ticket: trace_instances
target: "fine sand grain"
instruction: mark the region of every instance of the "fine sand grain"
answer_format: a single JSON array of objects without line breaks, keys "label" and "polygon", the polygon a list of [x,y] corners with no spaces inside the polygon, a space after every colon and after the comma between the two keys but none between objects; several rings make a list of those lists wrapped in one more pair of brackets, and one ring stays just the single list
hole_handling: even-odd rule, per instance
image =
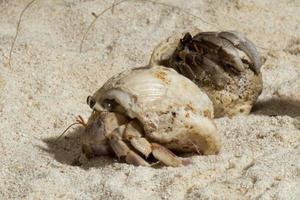
[{"label": "fine sand grain", "polygon": [[[89,25],[95,17],[91,13],[98,13],[113,4],[114,0],[36,0],[23,14],[11,59],[11,66],[8,65],[9,54],[15,35],[19,16],[30,0],[0,0],[0,177],[0,199],[177,199],[300,199],[300,5],[299,0],[215,1],[193,0],[175,0],[159,1],[176,7],[171,7],[147,1],[137,0],[126,1],[99,17],[88,33],[82,47],[82,53],[79,52],[80,42]],[[80,166],[74,166],[80,151],[78,135],[82,132],[82,128],[72,128],[68,135],[54,144],[54,140],[67,126],[73,122],[76,115],[81,114],[86,120],[91,112],[85,101],[87,96],[94,92],[111,76],[125,69],[144,65],[148,62],[153,48],[162,40],[178,31],[190,30],[195,27],[205,31],[214,30],[238,30],[246,34],[259,48],[260,53],[266,61],[262,68],[264,84],[263,92],[249,117],[220,118],[215,120],[222,139],[223,148],[219,155],[209,156],[191,155],[193,164],[182,168],[160,167],[156,168],[138,167],[121,163],[111,157],[102,157],[84,163]]]}]

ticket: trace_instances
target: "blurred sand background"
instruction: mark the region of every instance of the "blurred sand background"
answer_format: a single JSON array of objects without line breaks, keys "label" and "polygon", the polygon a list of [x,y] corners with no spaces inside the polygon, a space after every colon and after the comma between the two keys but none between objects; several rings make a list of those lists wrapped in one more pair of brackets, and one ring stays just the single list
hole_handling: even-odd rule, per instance
[{"label": "blurred sand background", "polygon": [[[176,6],[170,7],[161,4],[138,0],[124,2],[105,13],[96,22],[88,34],[83,44],[82,53],[79,52],[80,41],[94,17],[91,13],[99,13],[112,4],[114,0],[36,0],[24,13],[15,45],[12,53],[11,66],[8,65],[8,58],[20,14],[29,0],[0,0],[0,199],[173,199],[300,199],[300,193],[300,0],[260,0],[255,1],[229,0],[225,1],[183,0],[156,1]],[[100,87],[108,78],[122,70],[147,64],[153,48],[162,40],[174,33],[192,29],[194,26],[204,31],[215,30],[238,30],[244,33],[257,45],[260,52],[266,61],[262,68],[264,90],[251,114],[245,117],[223,118],[214,120],[222,137],[223,148],[219,155],[211,156],[191,156],[193,164],[182,168],[162,167],[158,168],[136,167],[122,163],[110,157],[102,157],[87,162],[80,166],[74,166],[74,161],[80,152],[78,135],[82,132],[82,128],[72,128],[66,137],[54,145],[53,141],[66,127],[73,122],[76,115],[80,114],[87,119],[91,111],[86,104],[86,97]]]}]

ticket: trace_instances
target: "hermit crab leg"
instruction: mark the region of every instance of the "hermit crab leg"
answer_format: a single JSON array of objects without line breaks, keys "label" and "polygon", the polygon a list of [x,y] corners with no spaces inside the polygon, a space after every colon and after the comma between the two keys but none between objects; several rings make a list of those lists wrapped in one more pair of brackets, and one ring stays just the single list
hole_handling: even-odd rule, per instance
[{"label": "hermit crab leg", "polygon": [[185,50],[182,51],[178,53],[179,55],[183,60],[178,67],[183,75],[188,77],[189,79],[194,80],[196,79],[196,76],[191,68],[191,66],[195,65],[198,66],[200,65],[208,74],[212,75],[211,78],[213,78],[215,83],[218,85],[216,86],[223,87],[230,79],[230,77],[225,73],[223,68],[219,65],[209,58],[205,56],[193,52],[185,53]]},{"label": "hermit crab leg", "polygon": [[125,127],[124,125],[116,129],[111,133],[107,135],[111,147],[117,156],[118,157],[125,157],[125,159],[127,163],[135,165],[150,166],[148,162],[147,162],[140,156],[136,153],[131,150],[130,149],[126,143],[122,140],[122,135],[124,131]]},{"label": "hermit crab leg", "polygon": [[168,166],[175,166],[173,167],[184,165],[183,161],[174,154],[169,150],[161,145],[156,143],[149,143],[145,138],[141,137],[142,130],[139,127],[136,121],[131,121],[127,126],[123,135],[123,138],[130,141],[131,145],[140,152],[147,157],[151,153],[155,158],[163,163]]},{"label": "hermit crab leg", "polygon": [[190,66],[183,61],[179,61],[178,63],[173,63],[173,65],[176,65],[172,67],[176,67],[179,71],[180,74],[182,74],[191,80],[194,81],[196,78],[197,77],[193,71]]},{"label": "hermit crab leg", "polygon": [[251,64],[250,66],[252,70],[254,70],[255,73],[259,73],[261,65],[260,58],[260,57],[256,48],[254,44],[241,33],[236,31],[223,31],[225,32],[220,32],[218,35],[222,38],[223,38],[229,41],[236,47],[245,53],[250,59],[253,63],[253,67]]},{"label": "hermit crab leg", "polygon": [[160,145],[156,143],[152,143],[152,153],[155,158],[163,163],[168,166],[172,166],[175,167],[183,165],[183,161],[181,160],[174,154],[169,150],[161,145]]},{"label": "hermit crab leg", "polygon": [[131,151],[129,151],[125,159],[128,164],[132,164],[136,166],[140,166],[138,165],[145,166],[149,166],[151,165],[147,162],[137,154],[135,152]]},{"label": "hermit crab leg", "polygon": [[138,123],[134,120],[125,125],[124,124],[105,136],[109,139],[110,146],[118,157],[124,157],[127,163],[136,165],[149,166],[149,163],[143,159],[143,158],[132,150],[125,141],[127,141],[138,151],[146,157],[148,157],[150,153],[158,160],[168,166],[180,166],[184,164],[182,160],[180,159],[174,154],[166,148],[156,143],[149,143],[146,139],[141,136],[142,131],[139,127]]},{"label": "hermit crab leg", "polygon": [[235,48],[232,43],[225,39],[219,37],[214,33],[207,32],[205,33],[200,33],[193,38],[193,40],[197,42],[198,40],[198,45],[203,48],[209,51],[211,51],[211,53],[217,53],[223,62],[224,62],[233,66],[238,72],[242,72],[246,69],[244,69],[244,65],[240,57],[238,52]]},{"label": "hermit crab leg", "polygon": [[141,153],[147,158],[151,152],[152,151],[151,146],[151,144],[144,138],[143,138],[141,134],[143,131],[136,120],[132,120],[132,121],[128,123],[124,132],[123,135],[124,140],[130,141],[130,144],[137,150]]}]

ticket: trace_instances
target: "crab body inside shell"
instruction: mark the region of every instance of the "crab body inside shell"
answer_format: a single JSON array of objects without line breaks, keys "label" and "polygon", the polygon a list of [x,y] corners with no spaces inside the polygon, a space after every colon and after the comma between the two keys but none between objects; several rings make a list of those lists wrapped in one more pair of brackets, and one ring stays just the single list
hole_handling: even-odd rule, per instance
[{"label": "crab body inside shell", "polygon": [[250,110],[260,94],[262,90],[262,78],[260,70],[261,64],[259,55],[254,44],[240,32],[234,31],[225,31],[221,32],[199,32],[193,36],[189,33],[171,36],[156,47],[153,52],[150,63],[150,65],[160,64],[174,69],[191,80],[204,90],[212,101],[214,105],[214,111],[215,117],[230,116],[241,114],[249,114]]}]

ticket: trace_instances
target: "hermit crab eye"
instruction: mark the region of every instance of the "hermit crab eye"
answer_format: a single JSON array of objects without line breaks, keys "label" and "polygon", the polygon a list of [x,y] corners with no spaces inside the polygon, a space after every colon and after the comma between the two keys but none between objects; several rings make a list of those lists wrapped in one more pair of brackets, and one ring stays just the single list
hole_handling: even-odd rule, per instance
[{"label": "hermit crab eye", "polygon": [[96,103],[96,102],[92,96],[88,96],[87,99],[87,103],[90,107],[90,108],[94,109],[93,108]]},{"label": "hermit crab eye", "polygon": [[113,108],[114,107],[116,107],[117,103],[118,102],[113,101],[115,100],[106,99],[104,100],[103,101],[101,105],[107,110],[111,111]]}]

